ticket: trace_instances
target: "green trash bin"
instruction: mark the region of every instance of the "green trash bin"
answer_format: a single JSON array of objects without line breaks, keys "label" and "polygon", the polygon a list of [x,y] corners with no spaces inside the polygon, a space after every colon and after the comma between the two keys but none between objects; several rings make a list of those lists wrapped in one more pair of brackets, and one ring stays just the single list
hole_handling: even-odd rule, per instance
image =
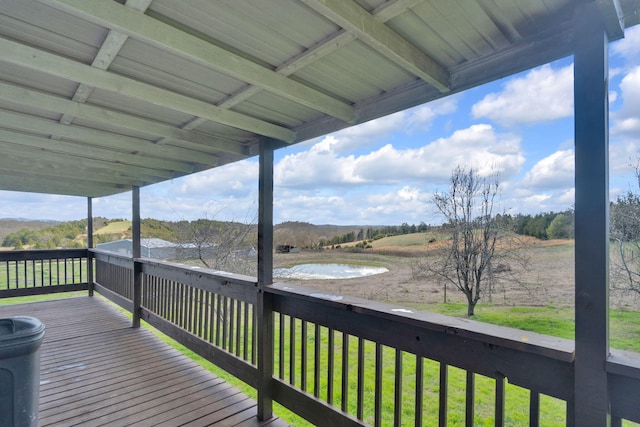
[{"label": "green trash bin", "polygon": [[23,316],[16,316],[8,318],[0,318],[0,426],[26,427],[37,425],[38,415],[40,376],[40,348],[44,335],[45,326],[41,321],[33,317]]}]

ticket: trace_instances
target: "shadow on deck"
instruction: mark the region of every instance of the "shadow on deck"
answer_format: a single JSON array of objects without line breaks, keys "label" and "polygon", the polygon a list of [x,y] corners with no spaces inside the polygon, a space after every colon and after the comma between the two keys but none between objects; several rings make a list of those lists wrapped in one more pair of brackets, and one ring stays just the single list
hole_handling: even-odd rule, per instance
[{"label": "shadow on deck", "polygon": [[54,301],[5,306],[0,307],[0,316],[28,315],[40,319],[47,327],[41,351],[40,402],[39,426],[66,425],[96,426],[100,425],[173,426],[183,425],[264,426],[278,427],[288,425],[278,418],[260,423],[256,417],[256,402],[191,359],[166,344],[149,330],[131,328],[131,320],[100,297],[81,297]]}]

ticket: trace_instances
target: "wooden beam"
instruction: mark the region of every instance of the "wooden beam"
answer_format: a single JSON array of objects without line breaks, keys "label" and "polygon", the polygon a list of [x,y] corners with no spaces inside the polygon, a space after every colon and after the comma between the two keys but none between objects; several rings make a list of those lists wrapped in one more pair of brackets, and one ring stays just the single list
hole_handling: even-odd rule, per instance
[{"label": "wooden beam", "polygon": [[[295,56],[276,68],[276,73],[286,76],[291,75],[343,47],[356,39],[355,35],[344,30],[340,30],[336,34],[309,48],[300,54]],[[424,1],[425,0],[398,0],[385,3],[372,12],[375,18],[382,22],[386,22],[394,17]],[[236,105],[260,92],[263,88],[249,85],[230,96],[218,105],[223,108],[231,108]]]},{"label": "wooden beam", "polygon": [[141,40],[235,78],[263,89],[277,95],[348,122],[352,122],[355,118],[353,107],[326,94],[294,80],[284,77],[261,65],[142,14],[133,11],[115,2],[107,2],[100,0],[40,0],[45,3],[74,15]]},{"label": "wooden beam", "polygon": [[625,22],[624,13],[620,4],[620,0],[596,0],[596,3],[601,14],[604,25],[608,35],[609,42],[617,40],[624,37]]},{"label": "wooden beam", "polygon": [[76,158],[84,158],[91,160],[114,163],[116,165],[123,165],[129,168],[133,166],[138,169],[140,173],[167,178],[171,178],[177,175],[174,171],[185,173],[191,172],[192,168],[185,168],[183,164],[176,162],[169,162],[165,160],[160,160],[138,154],[125,153],[102,148],[92,147],[72,142],[61,140],[55,141],[40,137],[8,131],[0,129],[0,141],[4,141],[10,143],[36,149],[73,156]]},{"label": "wooden beam", "polygon": [[[496,52],[492,55],[451,68],[452,91],[448,94],[441,93],[432,86],[421,80],[416,80],[360,102],[357,109],[358,124],[403,110],[495,80],[496,76],[505,77],[573,54],[573,25],[566,24],[538,36],[522,40],[513,46]],[[295,129],[297,137],[296,141],[303,141],[341,129],[347,126],[336,120],[326,117],[313,122],[308,122]]]},{"label": "wooden beam", "polygon": [[104,123],[124,129],[145,133],[153,138],[166,138],[166,143],[172,143],[184,148],[213,154],[220,151],[245,156],[249,155],[248,151],[240,142],[216,135],[212,135],[188,131],[155,121],[141,118],[109,109],[90,105],[78,102],[9,84],[0,82],[0,98],[17,104],[63,114],[72,117],[78,117],[98,123]]},{"label": "wooden beam", "polygon": [[584,3],[576,12],[576,44],[574,60],[575,158],[575,397],[574,403],[575,426],[609,426],[609,393],[606,363],[609,353],[609,229],[608,98],[608,39],[603,23],[599,23],[599,11],[594,3]]},{"label": "wooden beam", "polygon": [[293,141],[294,133],[286,128],[242,114],[220,108],[208,103],[174,92],[129,78],[102,70],[3,38],[0,38],[0,49],[3,53],[2,60],[15,65],[57,76],[69,80],[86,84],[119,94],[125,97],[137,99],[240,129],[289,142]]},{"label": "wooden beam", "polygon": [[47,135],[53,135],[82,143],[79,148],[85,151],[85,155],[90,156],[89,150],[94,147],[121,152],[125,154],[138,154],[157,158],[157,161],[165,162],[170,165],[167,169],[181,170],[185,172],[192,172],[193,168],[189,163],[201,163],[215,166],[218,162],[217,156],[189,150],[182,150],[176,147],[155,144],[151,141],[126,136],[78,126],[62,125],[53,121],[15,113],[0,111],[0,124],[8,128]]},{"label": "wooden beam", "polygon": [[21,171],[30,171],[31,175],[39,176],[44,179],[52,180],[64,178],[69,179],[84,180],[88,182],[101,183],[105,183],[128,186],[135,185],[146,185],[154,182],[145,182],[126,176],[119,172],[111,172],[105,169],[100,170],[81,167],[69,162],[64,167],[64,163],[55,163],[45,157],[40,159],[18,155],[6,151],[6,144],[0,143],[0,147],[3,151],[3,156],[0,156],[0,169],[11,173]]},{"label": "wooden beam", "polygon": [[24,172],[13,172],[10,174],[5,174],[0,182],[0,190],[46,194],[56,194],[63,195],[100,197],[124,192],[130,190],[130,187],[97,183],[88,183],[78,180],[69,180],[65,179],[42,181],[40,177],[36,177],[29,171]]},{"label": "wooden beam", "polygon": [[[90,249],[94,247],[93,234],[93,218],[92,197],[87,197],[87,248]],[[94,276],[93,259],[93,255],[91,251],[87,251],[87,274],[88,294],[90,297],[94,296]]]},{"label": "wooden beam", "polygon": [[142,265],[138,259],[141,257],[141,226],[140,203],[140,189],[137,185],[132,188],[132,258],[133,266],[132,270],[133,278],[132,282],[133,284],[132,301],[133,305],[132,316],[132,328],[139,328],[141,321],[142,283],[143,278]]},{"label": "wooden beam", "polygon": [[422,79],[435,87],[443,93],[450,91],[450,81],[449,72],[436,61],[378,20],[370,13],[351,0],[300,0],[305,4],[354,35],[359,39],[401,67]]},{"label": "wooden beam", "polygon": [[258,420],[265,420],[271,418],[273,414],[273,394],[272,381],[274,365],[273,355],[274,343],[274,326],[272,302],[272,295],[265,292],[266,287],[273,283],[273,170],[274,166],[273,147],[273,141],[265,140],[260,144],[259,173],[258,242],[258,293],[257,310],[258,332],[258,374],[257,389],[258,395],[257,404]]}]

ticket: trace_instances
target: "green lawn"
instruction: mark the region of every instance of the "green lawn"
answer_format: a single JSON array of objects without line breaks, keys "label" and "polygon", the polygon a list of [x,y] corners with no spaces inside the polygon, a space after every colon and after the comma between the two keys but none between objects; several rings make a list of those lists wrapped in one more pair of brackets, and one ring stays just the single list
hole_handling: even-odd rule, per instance
[{"label": "green lawn", "polygon": [[[550,307],[501,307],[478,305],[475,320],[571,339],[574,334],[573,309]],[[611,310],[610,317],[611,347],[640,352],[640,313],[622,310]],[[437,425],[438,405],[439,363],[423,359],[424,379],[424,396],[423,425]],[[493,426],[493,416],[495,381],[476,374],[475,399],[475,426]],[[448,415],[449,425],[460,425],[464,423],[465,394],[465,372],[449,366],[449,406]],[[506,425],[528,425],[529,391],[507,383],[506,396]],[[393,403],[395,350],[383,347],[383,425],[391,425],[393,421]],[[416,358],[405,352],[402,356],[403,366],[403,424],[412,422],[414,410]],[[365,342],[365,421],[372,423],[374,395],[375,359],[375,343]],[[547,396],[541,396],[541,426],[561,426],[565,424],[566,403]],[[181,345],[158,333],[168,343],[194,359],[250,396],[256,398],[255,390],[249,387]],[[306,344],[310,367],[313,359],[316,338],[312,327],[308,325],[308,340],[303,344],[301,338],[301,322],[296,320],[296,386],[301,387],[300,370],[300,348]],[[341,398],[340,369],[342,362],[342,333],[334,332],[334,358],[333,404],[340,408]],[[322,373],[318,386],[320,398],[326,399],[329,387],[327,371],[328,361],[328,329],[322,328],[319,336]],[[464,317],[467,307],[463,304],[439,304],[415,307],[448,315]],[[274,411],[292,425],[305,427],[310,424],[276,404]],[[283,377],[289,379],[289,345],[290,331],[287,326],[283,340]],[[348,376],[355,384],[350,387],[348,402],[349,412],[355,414],[356,401],[355,380],[357,376],[354,362]],[[0,305],[8,303],[21,303],[53,298],[68,297],[68,294],[6,299],[0,299]],[[349,340],[349,361],[355,361],[357,356],[357,339],[352,336]],[[275,375],[279,375],[278,320],[276,316]],[[313,393],[315,385],[313,372],[308,369],[307,390]],[[75,295],[86,295],[86,292],[80,292]],[[624,422],[625,426],[636,425]]]}]

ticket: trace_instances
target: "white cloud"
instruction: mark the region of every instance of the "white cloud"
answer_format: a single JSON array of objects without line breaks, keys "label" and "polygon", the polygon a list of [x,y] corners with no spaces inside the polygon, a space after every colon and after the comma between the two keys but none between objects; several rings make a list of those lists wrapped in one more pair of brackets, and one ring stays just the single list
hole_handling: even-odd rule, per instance
[{"label": "white cloud", "polygon": [[526,175],[523,180],[522,185],[529,188],[548,189],[555,189],[571,187],[574,181],[574,150],[560,150],[538,161]]},{"label": "white cloud", "polygon": [[629,71],[621,80],[620,87],[622,102],[622,106],[618,111],[610,113],[613,124],[611,131],[612,135],[622,135],[640,137],[640,65]]},{"label": "white cloud", "polygon": [[613,43],[611,49],[612,53],[628,60],[640,56],[640,26],[635,26],[625,30],[625,38]]},{"label": "white cloud", "polygon": [[573,112],[573,64],[559,69],[554,69],[548,64],[528,72],[525,76],[508,80],[501,92],[497,93],[490,93],[472,107],[472,115],[476,118],[486,117],[498,123],[509,126],[550,121],[571,116]]},{"label": "white cloud", "polygon": [[207,195],[208,197],[247,194],[253,192],[257,189],[259,163],[254,159],[250,160],[245,160],[233,163],[217,168],[190,175],[182,179],[178,191],[181,194],[190,194],[197,193]]},{"label": "white cloud", "polygon": [[524,160],[520,147],[520,139],[510,134],[497,134],[491,125],[479,124],[454,132],[451,136],[439,139],[422,147],[401,149],[388,144],[375,151],[358,156],[352,155],[340,157],[341,150],[335,150],[342,142],[332,135],[313,146],[309,151],[287,156],[276,166],[275,181],[277,186],[303,188],[330,186],[383,185],[430,180],[441,182],[448,179],[452,169],[458,165],[462,165],[476,168],[480,174],[486,175],[497,173],[506,178],[517,174]]}]

